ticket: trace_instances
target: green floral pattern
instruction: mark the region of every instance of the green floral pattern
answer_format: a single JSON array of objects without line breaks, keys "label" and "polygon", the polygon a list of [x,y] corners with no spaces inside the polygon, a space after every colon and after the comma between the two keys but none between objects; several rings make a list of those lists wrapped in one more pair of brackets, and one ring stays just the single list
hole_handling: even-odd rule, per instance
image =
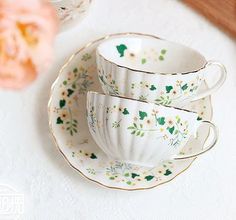
[{"label": "green floral pattern", "polygon": [[107,91],[108,89],[108,93],[112,95],[119,95],[118,85],[117,87],[116,82],[114,79],[111,79],[111,75],[106,76],[106,75],[101,74],[100,70],[99,73],[99,79],[103,86],[104,85],[105,87]]},{"label": "green floral pattern", "polygon": [[[97,78],[95,65],[96,61],[96,46],[102,42],[97,41],[88,47],[86,47],[75,54],[68,64],[60,74],[58,79],[55,84],[52,94],[51,100],[49,104],[49,117],[51,128],[58,146],[60,150],[66,159],[73,167],[91,180],[106,186],[111,187],[131,190],[151,188],[169,181],[182,172],[191,164],[192,160],[180,161],[168,161],[152,169],[119,162],[109,159],[104,154],[93,141],[87,128],[86,112],[86,84],[89,85],[87,90],[91,90],[101,92],[100,84]],[[199,119],[205,119],[209,120],[211,117],[211,104],[208,97],[191,104],[190,109],[199,112]],[[112,107],[106,112],[119,111],[124,115],[128,117],[129,113],[129,109],[125,108]],[[74,120],[78,121],[75,127],[78,130],[71,135],[70,131],[66,129],[68,125],[65,123],[68,121],[76,124]],[[193,145],[187,145],[182,153],[188,153],[199,149],[203,146]],[[72,83],[78,75],[74,75],[74,69],[77,73],[86,73],[86,77],[79,78],[74,89]],[[143,114],[141,116],[137,115],[138,121],[142,122],[145,126],[149,125],[147,122],[148,117]],[[110,122],[115,124],[113,129],[117,129],[119,125],[121,126],[122,121],[115,120]],[[90,84],[83,83],[84,80],[88,80]],[[160,89],[155,85],[156,89],[154,92]],[[203,128],[200,132],[206,133]],[[132,130],[127,129],[127,133]],[[151,88],[150,84],[147,89]],[[143,120],[139,119],[143,116]],[[132,36],[136,36],[134,33]]]},{"label": "green floral pattern", "polygon": [[[150,97],[153,97],[150,99],[154,99],[155,104],[170,105],[174,103],[172,102],[175,102],[183,100],[183,97],[190,97],[196,93],[202,80],[199,76],[194,80],[189,82],[185,82],[178,80],[174,83],[176,84],[169,85],[162,87],[158,85],[153,84],[149,84],[148,82],[143,81],[132,83],[131,82],[130,89],[131,93],[127,96],[143,101],[149,101]],[[100,70],[99,78],[104,88],[108,93],[112,95],[117,95],[126,96],[128,95],[124,94],[118,86],[116,82],[112,77],[111,75],[107,76],[102,72]],[[137,97],[135,96],[135,92],[141,89],[143,94]],[[157,98],[152,98],[155,96]]]},{"label": "green floral pattern", "polygon": [[[189,132],[188,127],[189,126],[187,121],[182,121],[180,116],[176,115],[175,117],[165,117],[159,114],[157,110],[153,109],[152,114],[148,115],[148,113],[140,110],[137,115],[133,118],[133,122],[127,126],[127,130],[129,130],[130,134],[137,136],[141,138],[150,133],[154,133],[156,138],[168,142],[168,145],[175,148],[179,146],[183,139],[187,138]],[[112,107],[102,106],[102,108],[106,109],[106,114],[111,114],[114,112],[120,112],[120,119],[117,121],[108,122],[108,116],[106,119],[106,123],[111,123],[111,127],[115,129],[120,127],[122,122],[122,114],[125,118],[129,113],[129,109],[125,107],[117,106],[116,105]],[[95,134],[96,132],[96,127],[98,127],[100,122],[96,119],[94,111],[95,107],[92,105],[89,111],[88,119],[90,127]]]},{"label": "green floral pattern", "polygon": [[[116,49],[119,55],[119,57],[124,58],[132,59],[136,58],[140,59],[140,63],[142,64],[146,64],[150,58],[150,56],[148,56],[147,57],[146,52],[142,51],[144,52],[141,56],[140,54],[138,55],[132,52],[130,52],[128,46],[125,44],[121,44],[116,46]],[[165,60],[165,56],[167,52],[167,50],[165,49],[161,49],[159,53],[159,55],[153,57],[155,61],[163,61]],[[156,53],[158,54],[157,51]],[[158,56],[158,60],[157,58]]]},{"label": "green floral pattern", "polygon": [[[106,169],[106,176],[112,181],[121,181],[128,185],[133,185],[133,187],[136,183],[144,181],[147,182],[153,181],[151,182],[159,181],[159,178],[155,175],[154,170],[155,169],[149,169],[149,172],[143,172],[139,169],[135,170],[133,166],[133,165],[116,161],[111,165],[111,166]],[[163,163],[161,168],[160,166],[160,168],[159,173],[165,176],[168,176],[172,174],[172,171],[167,167],[172,167],[172,163],[170,160],[169,162]]]},{"label": "green floral pattern", "polygon": [[[76,68],[72,68],[74,69],[68,73],[68,75],[67,79],[65,79],[61,85],[61,88],[63,88],[62,93],[62,97],[59,101],[57,111],[59,114],[56,120],[56,123],[64,128],[68,131],[71,136],[78,132],[78,120],[73,116],[71,104],[72,103],[74,98],[78,95],[84,95],[93,83],[93,82],[89,76],[87,70],[82,67],[81,66],[78,70],[77,66]],[[83,55],[86,56],[88,60],[89,59],[89,55],[87,54],[88,55]],[[74,92],[77,91],[76,93]]]}]

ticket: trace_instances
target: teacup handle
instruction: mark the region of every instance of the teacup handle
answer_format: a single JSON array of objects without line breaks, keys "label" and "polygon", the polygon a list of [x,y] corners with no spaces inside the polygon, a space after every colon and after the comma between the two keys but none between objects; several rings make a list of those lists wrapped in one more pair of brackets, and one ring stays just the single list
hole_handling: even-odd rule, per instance
[{"label": "teacup handle", "polygon": [[223,84],[226,78],[227,72],[225,66],[219,62],[215,61],[208,61],[205,67],[206,68],[210,66],[215,65],[219,67],[221,72],[220,71],[220,76],[216,83],[210,88],[206,91],[204,91],[198,94],[191,99],[191,101],[195,101],[210,95],[219,89]]},{"label": "teacup handle", "polygon": [[214,135],[214,137],[210,144],[206,147],[205,147],[200,151],[196,153],[185,155],[179,155],[173,158],[176,160],[188,159],[196,157],[202,154],[203,154],[208,151],[214,147],[218,139],[218,130],[217,128],[212,122],[208,121],[201,121],[199,128],[202,126],[200,125],[207,124],[209,128],[212,128]]}]

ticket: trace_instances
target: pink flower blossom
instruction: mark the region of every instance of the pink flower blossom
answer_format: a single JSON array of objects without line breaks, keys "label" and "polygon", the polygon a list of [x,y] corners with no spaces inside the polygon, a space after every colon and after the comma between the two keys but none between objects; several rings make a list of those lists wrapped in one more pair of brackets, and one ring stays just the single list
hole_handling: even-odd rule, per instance
[{"label": "pink flower blossom", "polygon": [[57,29],[58,23],[55,11],[47,1],[41,0],[0,0],[0,87],[19,89],[27,85],[35,79],[38,73],[45,70],[51,62],[52,56],[52,45]]}]

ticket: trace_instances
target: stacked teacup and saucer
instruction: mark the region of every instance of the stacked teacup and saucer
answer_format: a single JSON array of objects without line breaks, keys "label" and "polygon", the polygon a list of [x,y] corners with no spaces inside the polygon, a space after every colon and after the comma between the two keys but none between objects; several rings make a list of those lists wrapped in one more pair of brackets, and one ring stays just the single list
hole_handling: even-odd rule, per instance
[{"label": "stacked teacup and saucer", "polygon": [[[201,99],[210,95],[221,87],[225,80],[226,76],[226,71],[224,66],[218,62],[210,61],[206,61],[201,54],[194,50],[179,44],[156,38],[147,38],[141,35],[137,36],[126,36],[105,40],[98,46],[96,51],[98,75],[104,94],[91,91],[87,92],[87,117],[89,130],[94,140],[109,158],[125,163],[148,167],[154,167],[163,162],[169,160],[183,160],[196,157],[210,150],[216,144],[218,137],[218,131],[215,125],[211,121],[203,120],[196,112],[185,109],[185,106],[194,101]],[[194,153],[180,154],[182,150],[190,138],[196,138],[201,134],[200,130],[204,127],[208,127],[212,134],[207,146]],[[203,90],[199,89],[206,80],[207,75],[206,68],[214,65],[220,68],[220,72],[218,80],[210,88]]]}]

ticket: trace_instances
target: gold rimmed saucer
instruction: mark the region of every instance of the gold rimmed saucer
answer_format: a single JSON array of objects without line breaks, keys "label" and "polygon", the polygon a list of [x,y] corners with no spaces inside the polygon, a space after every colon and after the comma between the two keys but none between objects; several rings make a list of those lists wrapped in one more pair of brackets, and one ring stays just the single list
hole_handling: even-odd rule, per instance
[{"label": "gold rimmed saucer", "polygon": [[[149,168],[120,162],[109,159],[97,145],[93,140],[88,129],[86,115],[86,93],[90,90],[100,92],[102,91],[100,86],[96,70],[96,47],[105,39],[128,35],[135,36],[142,35],[137,33],[121,33],[107,36],[94,41],[86,45],[73,54],[62,68],[57,79],[52,86],[51,96],[48,104],[49,124],[52,135],[56,145],[70,166],[76,170],[88,179],[99,184],[113,189],[130,190],[134,190],[149,189],[170,181],[187,169],[195,159],[191,159],[179,161],[170,160],[163,162],[160,166],[153,168]],[[206,120],[210,120],[212,116],[212,107],[210,97],[205,98],[194,102],[186,108],[190,110],[198,112],[200,117]],[[202,148],[209,134],[209,130],[203,127],[199,136],[201,139],[196,139],[191,138],[185,148],[183,149],[182,154],[195,152]],[[204,83],[201,88],[204,91],[208,86]],[[148,38],[152,38],[156,36],[144,35]]]}]

